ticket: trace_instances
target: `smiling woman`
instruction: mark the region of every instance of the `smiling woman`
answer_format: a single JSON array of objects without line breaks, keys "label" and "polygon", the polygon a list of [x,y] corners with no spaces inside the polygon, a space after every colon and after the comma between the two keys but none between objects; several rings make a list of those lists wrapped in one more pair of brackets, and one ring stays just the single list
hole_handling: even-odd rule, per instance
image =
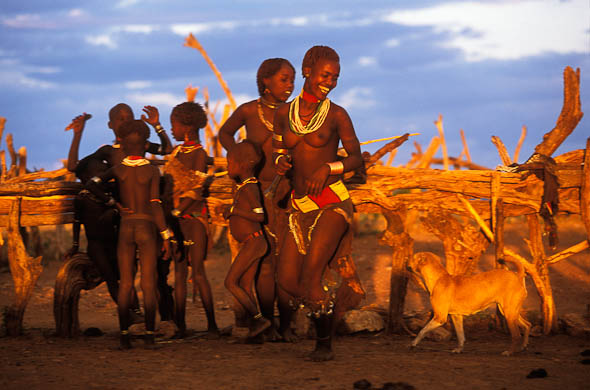
[{"label": "smiling woman", "polygon": [[[314,362],[334,359],[331,343],[335,312],[341,310],[343,302],[336,302],[336,297],[351,284],[343,283],[338,287],[326,281],[324,277],[329,264],[334,259],[333,264],[350,261],[351,222],[353,209],[352,202],[342,179],[343,173],[357,169],[363,163],[359,143],[349,116],[343,108],[330,102],[327,96],[336,87],[340,73],[340,58],[332,48],[325,46],[315,46],[307,51],[303,60],[302,69],[305,81],[301,94],[290,103],[279,108],[275,117],[274,158],[278,174],[283,175],[290,169],[293,189],[289,214],[289,233],[285,236],[278,266],[278,283],[281,288],[310,309],[317,337],[315,350],[309,356]],[[337,151],[340,141],[348,154],[346,158],[338,160]],[[354,269],[352,263],[348,269]]]}]

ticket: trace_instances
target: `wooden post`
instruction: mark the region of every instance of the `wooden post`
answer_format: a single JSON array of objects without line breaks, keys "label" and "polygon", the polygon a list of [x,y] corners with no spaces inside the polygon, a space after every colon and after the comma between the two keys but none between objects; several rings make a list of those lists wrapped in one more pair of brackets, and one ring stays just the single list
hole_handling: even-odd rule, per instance
[{"label": "wooden post", "polygon": [[43,269],[41,263],[42,257],[33,258],[29,257],[27,253],[19,231],[21,197],[17,197],[11,204],[9,215],[8,234],[7,242],[9,263],[15,289],[15,303],[6,309],[4,320],[8,336],[19,336],[22,332],[22,322],[25,310],[31,295],[33,289]]},{"label": "wooden post", "polygon": [[403,321],[403,315],[408,279],[406,269],[409,260],[413,253],[413,240],[404,229],[404,224],[400,214],[392,211],[383,211],[387,221],[387,227],[380,238],[380,243],[392,247],[392,266],[390,280],[390,288],[389,307],[386,332],[389,334],[399,333],[403,330],[407,329]]},{"label": "wooden post", "polygon": [[582,181],[580,193],[580,204],[581,216],[585,226],[587,235],[588,242],[590,242],[590,138],[588,138],[586,144],[585,154],[584,159],[584,164],[582,174]]},{"label": "wooden post", "polygon": [[54,318],[56,325],[56,335],[62,337],[74,337],[78,336],[80,332],[78,312],[78,306],[81,289],[89,290],[94,288],[100,284],[103,280],[98,269],[86,254],[82,253],[78,253],[66,261],[57,273],[54,291]]},{"label": "wooden post", "polygon": [[530,235],[529,248],[533,258],[533,263],[537,271],[539,280],[534,283],[542,283],[542,289],[537,286],[540,293],[541,303],[541,307],[543,315],[543,330],[545,335],[558,330],[557,317],[554,298],[553,299],[551,286],[548,273],[548,268],[542,238],[542,231],[537,214],[529,214],[527,217]]},{"label": "wooden post", "polygon": [[500,267],[499,260],[504,258],[504,208],[503,199],[499,198],[496,203],[496,218],[494,230],[495,244],[495,248],[496,268]]}]

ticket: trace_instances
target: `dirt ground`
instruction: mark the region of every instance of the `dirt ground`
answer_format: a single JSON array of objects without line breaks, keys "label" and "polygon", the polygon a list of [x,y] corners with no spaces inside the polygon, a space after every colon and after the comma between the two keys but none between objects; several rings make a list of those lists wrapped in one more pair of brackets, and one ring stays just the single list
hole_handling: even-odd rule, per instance
[{"label": "dirt ground", "polygon": [[[372,383],[374,389],[381,389],[386,382],[404,382],[418,389],[589,389],[590,368],[581,362],[590,358],[581,354],[590,348],[590,339],[570,336],[562,332],[556,335],[532,337],[528,349],[511,357],[500,356],[509,344],[509,335],[487,327],[486,315],[477,315],[465,324],[467,341],[463,354],[451,354],[457,339],[446,341],[425,340],[415,349],[409,350],[410,334],[389,336],[382,333],[368,333],[340,336],[335,341],[336,360],[323,363],[312,363],[303,358],[313,347],[314,341],[303,337],[298,344],[268,343],[260,345],[248,345],[241,342],[246,330],[234,327],[233,335],[216,340],[195,338],[179,341],[160,338],[157,350],[144,350],[141,339],[134,342],[135,348],[130,351],[118,351],[118,325],[115,305],[110,299],[104,284],[91,291],[83,292],[80,301],[80,323],[82,331],[93,326],[105,333],[98,337],[81,336],[75,339],[63,339],[52,336],[55,326],[52,312],[53,288],[60,261],[51,261],[46,265],[27,308],[24,320],[25,334],[17,338],[0,337],[0,389],[346,389],[353,389],[354,382],[364,379]],[[552,267],[550,275],[559,316],[568,313],[587,314],[590,301],[590,256],[588,250]],[[389,276],[390,248],[378,245],[376,234],[366,232],[355,239],[353,254],[367,293],[366,305],[387,308]],[[206,267],[213,288],[218,324],[222,327],[234,325],[229,294],[222,285],[230,260],[227,249],[217,248],[210,252]],[[583,240],[583,226],[576,218],[560,219],[560,250]],[[410,281],[406,305],[407,314],[428,312],[430,308],[427,294]],[[507,244],[526,256],[525,223],[517,220],[506,229]],[[416,241],[415,251],[429,250],[442,255],[442,244],[433,237],[423,234],[418,227],[412,235]],[[13,302],[13,284],[8,268],[0,269],[0,307]],[[538,325],[539,299],[531,280],[527,277],[528,297],[524,308],[529,319]],[[187,325],[196,331],[205,330],[205,316],[200,304],[188,305]],[[482,270],[491,269],[494,247],[489,247],[480,262]],[[545,378],[526,378],[530,371],[543,368],[548,374]]]}]

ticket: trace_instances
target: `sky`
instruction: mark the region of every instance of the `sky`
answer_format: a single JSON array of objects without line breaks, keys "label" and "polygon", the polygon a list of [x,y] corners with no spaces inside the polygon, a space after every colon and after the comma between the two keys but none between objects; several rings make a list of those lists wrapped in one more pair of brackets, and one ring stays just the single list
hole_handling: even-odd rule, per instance
[{"label": "sky", "polygon": [[[524,124],[529,130],[518,161],[522,162],[531,155],[544,134],[554,127],[562,107],[564,67],[580,68],[582,112],[590,105],[590,4],[588,0],[439,1],[435,0],[395,1],[378,0],[296,1],[238,0],[234,1],[94,0],[1,0],[0,7],[0,115],[7,120],[4,134],[13,133],[15,148],[27,147],[29,169],[58,169],[66,157],[73,133],[63,130],[81,112],[92,113],[80,145],[80,157],[90,153],[115,138],[107,126],[109,108],[120,102],[128,103],[138,117],[144,104],[159,107],[162,125],[169,131],[171,108],[185,100],[184,88],[188,85],[208,88],[212,103],[227,100],[212,71],[197,50],[183,46],[186,35],[193,33],[214,61],[239,104],[257,97],[255,77],[258,66],[265,58],[284,57],[297,69],[294,97],[302,88],[301,61],[307,49],[316,44],[332,46],[341,57],[341,74],[337,88],[330,93],[330,99],[348,110],[360,142],[409,132],[421,134],[412,138],[425,149],[437,132],[434,121],[442,114],[449,156],[458,156],[463,150],[459,130],[464,130],[473,162],[492,168],[502,163],[490,137],[499,135],[512,156]],[[590,136],[589,113],[554,155],[585,147],[585,140]],[[414,150],[413,141],[400,146],[394,165],[406,163]],[[383,144],[370,144],[362,148],[372,153]],[[202,102],[203,95],[198,93],[196,100]]]}]

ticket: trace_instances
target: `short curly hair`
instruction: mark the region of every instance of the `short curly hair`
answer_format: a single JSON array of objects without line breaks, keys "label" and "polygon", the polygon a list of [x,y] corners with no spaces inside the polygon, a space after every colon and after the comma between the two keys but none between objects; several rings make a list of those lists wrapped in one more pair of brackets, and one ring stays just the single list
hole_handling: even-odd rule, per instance
[{"label": "short curly hair", "polygon": [[274,76],[280,70],[283,65],[287,65],[296,73],[295,69],[291,63],[287,60],[283,58],[271,58],[263,61],[259,67],[257,73],[256,80],[259,93],[261,97],[264,93],[265,88],[263,80],[270,77]]},{"label": "short curly hair", "polygon": [[144,121],[140,120],[134,120],[127,121],[122,124],[118,130],[118,134],[121,139],[123,139],[131,135],[137,135],[142,142],[144,142],[149,138],[150,134],[150,130]]},{"label": "short curly hair", "polygon": [[192,126],[196,129],[204,128],[207,123],[207,116],[201,104],[194,102],[188,102],[188,101],[178,105],[173,108],[171,115],[177,118],[181,123],[185,125]]},{"label": "short curly hair", "polygon": [[[303,69],[306,67],[312,68],[317,62],[323,59],[334,61],[339,63],[340,59],[339,56],[335,50],[327,46],[322,46],[318,45],[311,48],[305,53],[302,63],[302,72],[304,73]],[[305,77],[305,74],[302,75]]]}]

